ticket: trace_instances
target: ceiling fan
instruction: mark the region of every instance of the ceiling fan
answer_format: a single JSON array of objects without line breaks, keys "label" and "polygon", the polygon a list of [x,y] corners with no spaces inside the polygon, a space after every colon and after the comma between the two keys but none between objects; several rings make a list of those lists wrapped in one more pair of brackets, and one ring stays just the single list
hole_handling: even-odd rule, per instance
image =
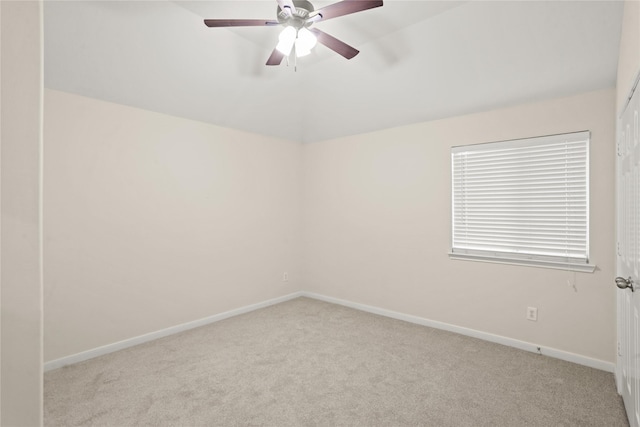
[{"label": "ceiling fan", "polygon": [[205,19],[204,24],[210,27],[276,26],[281,24],[285,27],[279,37],[279,42],[268,59],[266,65],[279,65],[285,57],[289,56],[293,50],[296,58],[309,54],[312,48],[319,42],[347,59],[355,57],[360,51],[336,38],[316,28],[310,28],[313,24],[330,19],[382,6],[383,0],[344,0],[316,10],[308,0],[277,0],[277,20],[243,19]]}]

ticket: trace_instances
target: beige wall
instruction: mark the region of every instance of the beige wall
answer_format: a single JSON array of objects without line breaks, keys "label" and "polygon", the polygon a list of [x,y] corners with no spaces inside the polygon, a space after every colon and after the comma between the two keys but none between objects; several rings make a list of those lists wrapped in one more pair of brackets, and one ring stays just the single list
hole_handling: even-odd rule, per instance
[{"label": "beige wall", "polygon": [[[298,289],[301,153],[300,144],[228,129],[46,89],[45,94],[45,167],[44,171],[45,241],[45,362],[283,295]],[[289,271],[290,281],[283,282],[283,271]]]},{"label": "beige wall", "polygon": [[623,19],[622,26],[617,81],[617,113],[621,114],[633,84],[640,71],[640,0],[626,0],[624,6]]},{"label": "beige wall", "polygon": [[42,48],[41,3],[33,1],[11,2],[1,1],[0,5],[1,99],[0,167],[1,235],[0,239],[1,363],[0,424],[4,426],[36,426],[42,424],[42,294],[40,244],[40,178],[42,98]]},{"label": "beige wall", "polygon": [[[507,337],[611,362],[615,360],[614,234],[614,167],[615,91],[607,90],[567,98],[414,125],[306,145],[303,150],[304,184],[303,223],[303,289],[313,292]],[[448,260],[450,245],[450,150],[452,146],[560,133],[591,130],[591,262],[599,266],[594,274],[576,273],[547,269],[465,261]],[[524,319],[527,306],[537,306],[539,319],[535,323]]]},{"label": "beige wall", "polygon": [[[615,91],[609,90],[306,145],[254,135],[51,90],[45,90],[45,357],[48,361],[296,291],[305,290],[401,312],[613,362],[615,349],[613,266],[613,156]],[[599,270],[590,274],[526,267],[449,260],[450,146],[583,130],[591,130],[591,258]],[[539,322],[525,320],[526,306],[539,307]],[[289,271],[292,280],[282,283],[282,271]]]}]

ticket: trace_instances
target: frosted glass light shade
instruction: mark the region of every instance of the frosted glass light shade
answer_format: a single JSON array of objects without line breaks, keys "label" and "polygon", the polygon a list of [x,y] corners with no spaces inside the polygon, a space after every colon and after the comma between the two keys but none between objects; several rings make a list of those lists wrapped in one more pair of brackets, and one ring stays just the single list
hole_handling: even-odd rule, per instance
[{"label": "frosted glass light shade", "polygon": [[314,34],[306,28],[302,28],[298,31],[297,38],[295,41],[296,51],[296,55],[299,57],[305,56],[309,54],[311,50],[316,44],[317,40]]},{"label": "frosted glass light shade", "polygon": [[295,28],[289,26],[284,28],[284,30],[280,33],[279,37],[279,41],[276,47],[276,49],[286,56],[289,55],[296,39],[296,32]]}]

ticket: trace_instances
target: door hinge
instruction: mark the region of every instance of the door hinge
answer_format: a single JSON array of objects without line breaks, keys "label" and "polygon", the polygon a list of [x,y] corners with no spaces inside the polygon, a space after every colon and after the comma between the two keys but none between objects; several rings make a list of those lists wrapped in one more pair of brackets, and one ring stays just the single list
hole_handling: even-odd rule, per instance
[{"label": "door hinge", "polygon": [[621,345],[621,343],[619,342],[617,342],[617,352],[618,356],[622,356]]},{"label": "door hinge", "polygon": [[616,251],[618,256],[621,256],[620,246],[620,242],[618,241],[616,244]]}]

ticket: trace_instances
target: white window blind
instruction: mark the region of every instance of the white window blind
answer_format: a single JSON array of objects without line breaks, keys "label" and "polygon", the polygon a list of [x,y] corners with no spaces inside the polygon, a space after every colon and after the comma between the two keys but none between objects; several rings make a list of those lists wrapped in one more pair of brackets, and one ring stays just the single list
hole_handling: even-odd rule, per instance
[{"label": "white window blind", "polygon": [[482,144],[454,147],[451,152],[452,168],[452,244],[451,257],[469,259],[545,266],[546,267],[592,271],[595,267],[589,265],[589,197],[588,174],[590,132],[574,133]]}]

